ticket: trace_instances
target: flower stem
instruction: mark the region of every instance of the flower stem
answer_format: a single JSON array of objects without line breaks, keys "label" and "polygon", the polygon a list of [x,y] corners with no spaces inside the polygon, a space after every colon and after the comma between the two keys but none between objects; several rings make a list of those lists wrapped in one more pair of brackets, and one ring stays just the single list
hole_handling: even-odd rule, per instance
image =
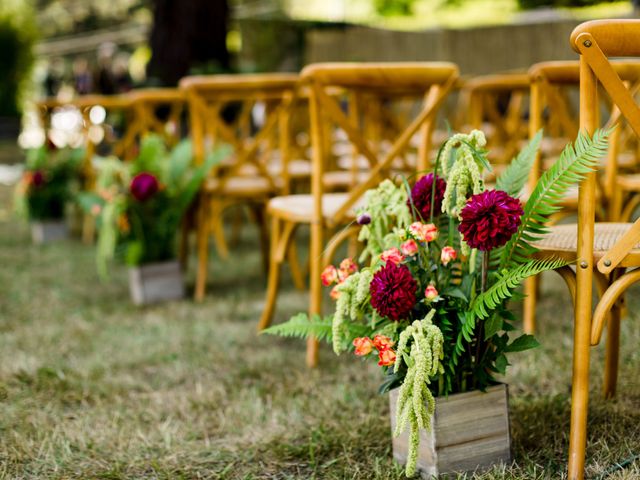
[{"label": "flower stem", "polygon": [[482,255],[481,281],[481,293],[485,293],[487,286],[487,280],[489,268],[490,255],[490,251],[485,251]]}]

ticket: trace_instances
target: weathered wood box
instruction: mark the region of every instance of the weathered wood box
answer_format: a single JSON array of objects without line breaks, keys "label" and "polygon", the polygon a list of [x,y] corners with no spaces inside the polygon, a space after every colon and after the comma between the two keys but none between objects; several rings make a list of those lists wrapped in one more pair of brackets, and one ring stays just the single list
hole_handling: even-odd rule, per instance
[{"label": "weathered wood box", "polygon": [[[422,478],[430,479],[442,474],[457,472],[485,471],[498,463],[511,463],[511,452],[508,407],[508,389],[506,385],[498,385],[488,388],[486,392],[474,391],[437,398],[431,432],[421,431],[417,467]],[[409,435],[406,430],[399,438],[393,438],[393,456],[400,463],[404,465],[407,459]],[[395,414],[398,389],[390,391],[391,422],[392,432],[395,428]]]},{"label": "weathered wood box", "polygon": [[166,301],[182,299],[185,295],[184,278],[178,261],[168,261],[170,262],[155,263],[129,268],[129,284],[132,301],[137,305],[144,305]]},{"label": "weathered wood box", "polygon": [[68,228],[65,220],[48,220],[46,221],[34,221],[30,222],[32,239],[35,244],[42,244],[64,239],[68,238],[69,234]]}]

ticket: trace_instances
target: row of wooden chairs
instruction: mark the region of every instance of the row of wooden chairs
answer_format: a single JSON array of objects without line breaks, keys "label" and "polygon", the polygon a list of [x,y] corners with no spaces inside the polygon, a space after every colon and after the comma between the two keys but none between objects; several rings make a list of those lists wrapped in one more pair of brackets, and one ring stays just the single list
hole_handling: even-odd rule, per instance
[{"label": "row of wooden chairs", "polygon": [[[113,148],[125,158],[135,150],[136,139],[149,130],[166,135],[169,143],[184,134],[182,109],[187,105],[196,161],[202,161],[210,148],[220,141],[234,146],[233,158],[217,167],[203,188],[197,212],[198,275],[195,296],[202,298],[205,288],[209,236],[213,232],[219,250],[225,251],[221,212],[231,204],[250,205],[261,226],[263,250],[268,261],[267,301],[258,328],[269,326],[275,308],[281,265],[289,258],[297,287],[305,287],[292,239],[299,225],[310,225],[310,315],[322,313],[320,273],[335,253],[337,244],[354,233],[354,210],[366,190],[394,172],[423,172],[428,170],[435,117],[451,92],[459,89],[460,104],[470,115],[451,117],[454,129],[481,128],[487,131],[496,163],[506,163],[528,138],[544,126],[546,134],[541,154],[531,172],[531,187],[562,147],[582,130],[592,133],[598,126],[618,124],[602,174],[593,173],[565,199],[566,211],[578,214],[578,225],[552,225],[551,233],[537,243],[541,257],[558,256],[576,261],[575,273],[569,266],[559,271],[568,284],[575,305],[572,410],[569,478],[582,479],[584,470],[590,345],[599,343],[604,323],[608,323],[605,389],[607,397],[615,393],[622,298],[626,289],[640,278],[640,223],[626,224],[639,203],[640,181],[637,156],[640,112],[634,100],[640,84],[640,61],[609,61],[608,56],[640,57],[640,21],[586,22],[574,31],[570,43],[581,56],[579,62],[549,62],[533,66],[528,73],[514,73],[460,81],[456,65],[443,63],[353,64],[324,64],[309,66],[299,75],[185,77],[178,90],[138,92],[124,98],[81,98],[75,103],[86,117],[92,104],[115,110],[132,107],[131,127]],[[525,329],[532,331],[535,325],[536,281],[526,286]],[[382,115],[384,105],[395,97],[413,98],[415,106],[403,115]],[[293,117],[302,111],[302,127],[297,133],[309,141],[293,141]],[[155,116],[160,106],[170,106],[171,130]],[[309,366],[317,363],[317,343],[310,339],[307,352]],[[595,279],[601,299],[592,313],[592,287]],[[251,120],[257,103],[264,107],[260,123]],[[298,193],[295,181],[306,182],[310,193]],[[270,234],[266,228],[265,210],[271,221]],[[43,113],[57,105],[42,105]],[[596,218],[617,223],[595,223]],[[579,88],[579,100],[570,90]],[[597,102],[598,92],[605,103]]]}]

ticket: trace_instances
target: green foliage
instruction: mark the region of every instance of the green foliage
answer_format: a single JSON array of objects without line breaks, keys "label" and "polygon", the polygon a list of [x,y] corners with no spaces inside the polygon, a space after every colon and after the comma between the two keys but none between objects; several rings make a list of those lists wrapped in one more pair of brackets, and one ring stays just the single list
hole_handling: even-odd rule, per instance
[{"label": "green foliage", "polygon": [[11,117],[19,116],[22,110],[22,98],[34,60],[33,48],[36,38],[36,32],[34,15],[28,3],[23,2],[12,8],[12,1],[5,5],[0,5],[0,62],[0,117],[6,116]]},{"label": "green foliage", "polygon": [[497,180],[495,190],[502,190],[513,197],[518,197],[524,186],[527,182],[542,139],[542,130],[539,130],[534,137],[519,153]]},{"label": "green foliage", "polygon": [[406,188],[396,186],[391,180],[385,180],[376,188],[368,191],[365,195],[366,208],[360,210],[358,214],[366,214],[370,216],[372,223],[362,226],[358,239],[365,244],[360,260],[362,262],[369,258],[376,258],[386,247],[386,238],[393,225],[405,229],[412,221],[410,211],[407,205],[408,197]]},{"label": "green foliage", "polygon": [[58,220],[63,218],[66,204],[73,198],[78,187],[80,168],[85,155],[84,149],[51,149],[44,146],[27,151],[27,158],[24,177],[15,189],[15,205],[18,213],[32,220]]},{"label": "green foliage", "polygon": [[[220,148],[210,153],[202,165],[194,166],[191,143],[187,140],[180,142],[170,153],[158,135],[148,135],[142,141],[138,157],[131,163],[125,164],[114,158],[100,160],[96,194],[85,194],[82,203],[89,210],[97,205],[101,212],[98,220],[98,242],[97,257],[98,269],[102,276],[106,276],[108,263],[120,252],[125,262],[130,265],[137,265],[170,260],[176,257],[176,236],[183,218],[198,192],[202,182],[212,167],[229,154],[229,148]],[[149,199],[138,200],[130,193],[130,185],[133,178],[142,173],[150,174],[156,178],[160,187]]]},{"label": "green foliage", "polygon": [[[331,343],[333,338],[333,316],[327,316],[321,319],[318,314],[310,318],[306,313],[298,313],[292,317],[286,322],[272,326],[262,331],[261,334],[274,335],[288,337],[306,338],[313,337],[317,339]],[[366,336],[371,334],[371,328],[365,325],[361,325],[350,323],[347,327],[351,336],[358,337]]]},{"label": "green foliage", "polygon": [[374,4],[376,11],[379,15],[387,17],[390,16],[408,16],[413,14],[413,7],[416,0],[374,0]]},{"label": "green foliage", "polygon": [[[485,319],[492,315],[495,310],[513,295],[513,291],[527,278],[548,270],[555,270],[570,263],[560,259],[546,260],[530,260],[510,270],[505,270],[502,275],[498,275],[497,279],[490,288],[477,296],[471,305],[471,313],[479,319]],[[467,330],[464,334],[469,335]]]},{"label": "green foliage", "polygon": [[619,0],[517,0],[521,9],[532,9],[544,7],[584,7],[596,5],[604,3],[611,3]]},{"label": "green foliage", "polygon": [[586,174],[596,169],[599,161],[606,153],[610,131],[604,131],[598,130],[591,139],[586,134],[580,133],[573,145],[569,144],[563,151],[557,162],[542,175],[524,207],[524,213],[521,219],[521,225],[518,231],[501,250],[500,257],[500,268],[507,268],[527,261],[536,250],[529,243],[547,232],[547,226],[550,216],[560,210],[562,200],[570,188],[582,180]]}]

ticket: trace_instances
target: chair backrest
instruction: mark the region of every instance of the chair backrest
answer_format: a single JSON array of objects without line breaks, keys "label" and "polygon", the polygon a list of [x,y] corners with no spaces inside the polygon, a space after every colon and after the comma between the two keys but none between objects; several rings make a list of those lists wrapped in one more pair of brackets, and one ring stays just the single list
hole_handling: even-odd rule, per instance
[{"label": "chair backrest", "polygon": [[[600,20],[582,23],[572,32],[570,42],[573,49],[580,54],[580,129],[592,135],[599,126],[598,111],[598,82],[610,98],[612,102],[620,111],[636,134],[640,137],[640,109],[635,100],[632,93],[622,80],[609,59],[611,57],[640,57],[640,20]],[[585,266],[589,267],[593,256],[596,173],[589,173],[580,186],[578,233],[578,263],[584,262]],[[640,239],[640,219],[633,225],[598,262],[598,270],[603,273],[609,273],[618,266]]]},{"label": "chair backrest", "polygon": [[[423,135],[417,161],[417,172],[425,172],[429,165],[428,155],[430,134],[436,114],[458,77],[458,67],[450,63],[417,63],[327,63],[310,65],[301,72],[302,82],[309,87],[309,105],[311,122],[312,154],[312,177],[311,188],[314,199],[314,221],[322,222],[322,196],[324,192],[323,179],[330,146],[327,141],[327,124],[331,122],[340,128],[357,153],[368,161],[370,169],[366,178],[352,188],[347,198],[330,221],[330,225],[339,225],[347,216],[349,211],[365,192],[379,181],[382,174],[389,171],[393,163],[409,145],[412,137],[422,129]],[[425,101],[415,118],[398,133],[386,152],[378,155],[372,150],[359,125],[345,112],[343,102],[358,96],[347,94],[356,92],[360,95],[385,97],[419,93]],[[348,95],[336,95],[337,90]]]},{"label": "chair backrest", "polygon": [[[549,143],[543,143],[542,154],[558,155],[567,143],[576,137],[580,128],[578,111],[577,98],[571,98],[571,94],[579,91],[580,77],[580,61],[551,61],[534,64],[529,71],[531,79],[531,94],[529,122],[529,133],[531,138],[543,127]],[[605,174],[602,184],[605,198],[610,198],[613,190],[618,169],[618,158],[621,152],[623,129],[620,125],[614,132],[610,140],[611,145],[605,165]],[[640,88],[640,60],[617,60],[611,62],[611,66],[625,84],[634,92]],[[604,111],[608,116],[605,124],[612,125],[620,121],[620,112],[615,105],[612,105],[607,96],[603,95],[597,109],[598,118]],[[538,155],[531,171],[530,182],[532,187],[542,173],[542,156]]]},{"label": "chair backrest", "polygon": [[168,88],[135,89],[127,93],[132,102],[133,116],[124,137],[125,150],[129,150],[130,146],[138,144],[142,136],[148,133],[153,133],[159,135],[169,147],[174,146],[180,139],[182,135],[182,124],[185,107],[185,99],[184,92],[178,89]]},{"label": "chair backrest", "polygon": [[461,110],[468,112],[468,124],[470,128],[483,130],[487,136],[488,148],[492,156],[491,160],[497,163],[505,163],[511,160],[518,151],[522,140],[526,139],[527,135],[525,110],[529,93],[529,76],[524,73],[503,73],[476,77],[466,82],[461,93]]},{"label": "chair backrest", "polygon": [[[280,190],[265,163],[274,151],[278,151],[281,164],[283,190],[288,189],[289,133],[290,114],[296,99],[296,93],[299,78],[297,74],[273,73],[265,74],[194,76],[182,78],[179,86],[185,93],[189,108],[191,134],[196,162],[204,161],[207,150],[220,142],[229,144],[235,149],[232,162],[214,168],[212,172],[219,180],[220,188],[231,178],[249,169],[268,180],[274,190]],[[255,116],[258,111],[261,118],[257,122]]]}]

